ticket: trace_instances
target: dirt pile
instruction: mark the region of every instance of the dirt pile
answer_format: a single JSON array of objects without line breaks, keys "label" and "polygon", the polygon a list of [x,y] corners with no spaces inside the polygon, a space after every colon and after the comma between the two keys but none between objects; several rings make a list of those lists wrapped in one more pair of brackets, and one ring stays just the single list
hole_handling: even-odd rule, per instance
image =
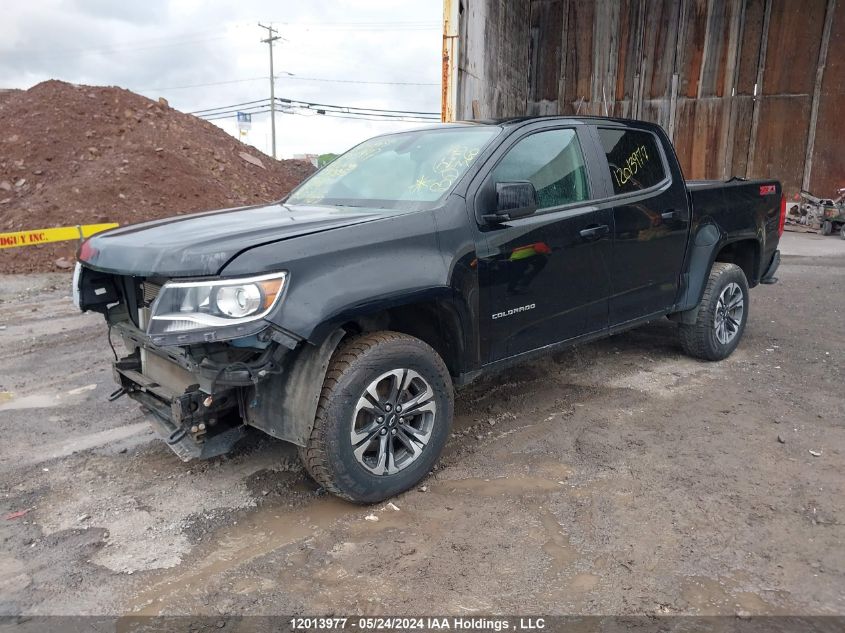
[{"label": "dirt pile", "polygon": [[[164,100],[154,101],[121,88],[80,86],[49,80],[24,91],[8,92],[0,102],[0,232],[111,222],[123,225],[190,212],[277,200],[313,171],[310,162],[291,160],[277,161],[238,141],[213,124],[170,108]],[[62,257],[72,261],[77,243],[67,242],[0,250],[0,273],[56,270]]]}]

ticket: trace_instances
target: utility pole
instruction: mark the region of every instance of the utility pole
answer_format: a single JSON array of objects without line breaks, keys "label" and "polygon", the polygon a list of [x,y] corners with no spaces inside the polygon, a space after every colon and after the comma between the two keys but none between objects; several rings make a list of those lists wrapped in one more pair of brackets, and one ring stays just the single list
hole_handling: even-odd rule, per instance
[{"label": "utility pole", "polygon": [[275,114],[274,68],[273,49],[273,42],[282,38],[276,34],[278,31],[271,26],[266,26],[259,23],[259,27],[267,29],[268,33],[268,38],[260,41],[263,43],[267,43],[269,47],[270,63],[270,102],[271,124],[271,135],[272,155],[275,160],[277,158],[276,147]]}]

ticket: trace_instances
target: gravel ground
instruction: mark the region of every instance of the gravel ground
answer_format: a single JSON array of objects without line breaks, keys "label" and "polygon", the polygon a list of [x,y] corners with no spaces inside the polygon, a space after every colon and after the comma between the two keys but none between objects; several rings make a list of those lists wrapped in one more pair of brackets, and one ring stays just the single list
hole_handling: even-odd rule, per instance
[{"label": "gravel ground", "polygon": [[136,405],[126,398],[111,403],[110,353],[101,316],[76,314],[69,301],[66,275],[0,276],[0,615],[39,614],[492,614],[845,614],[845,407],[843,403],[845,332],[845,241],[787,233],[779,284],[753,290],[751,313],[744,341],[729,360],[712,365],[682,356],[671,323],[665,320],[502,373],[461,391],[457,399],[455,433],[433,477],[389,504],[361,509],[320,493],[301,471],[290,446],[255,434],[228,457],[184,464],[152,435]]}]

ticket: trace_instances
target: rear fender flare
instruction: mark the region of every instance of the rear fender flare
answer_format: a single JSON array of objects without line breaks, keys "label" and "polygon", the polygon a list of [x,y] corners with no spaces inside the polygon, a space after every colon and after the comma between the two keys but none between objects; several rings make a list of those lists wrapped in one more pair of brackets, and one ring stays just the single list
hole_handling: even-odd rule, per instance
[{"label": "rear fender flare", "polygon": [[723,234],[715,224],[708,224],[699,229],[692,241],[690,251],[688,269],[684,276],[686,277],[685,290],[680,298],[675,313],[670,317],[674,320],[683,323],[695,323],[697,319],[698,309],[710,271],[717,255],[726,242]]}]

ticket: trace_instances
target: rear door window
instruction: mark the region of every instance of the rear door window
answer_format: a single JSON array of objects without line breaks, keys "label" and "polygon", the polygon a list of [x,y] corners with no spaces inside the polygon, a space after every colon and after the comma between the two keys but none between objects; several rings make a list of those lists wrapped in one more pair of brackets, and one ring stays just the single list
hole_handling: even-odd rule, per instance
[{"label": "rear door window", "polygon": [[603,150],[606,156],[615,195],[631,193],[650,188],[662,182],[666,177],[664,165],[655,136],[649,132],[614,128],[598,128],[598,133]]}]

